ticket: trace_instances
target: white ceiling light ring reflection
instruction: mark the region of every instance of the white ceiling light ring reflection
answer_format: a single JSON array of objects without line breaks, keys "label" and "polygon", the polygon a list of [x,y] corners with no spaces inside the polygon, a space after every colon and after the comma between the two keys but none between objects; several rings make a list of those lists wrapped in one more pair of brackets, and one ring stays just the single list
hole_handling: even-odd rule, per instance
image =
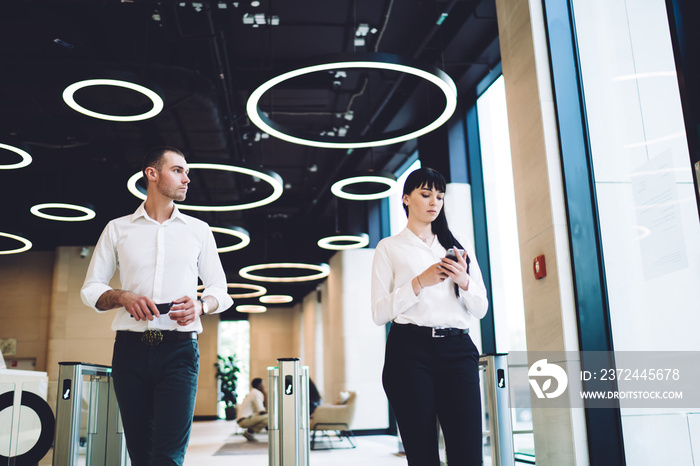
[{"label": "white ceiling light ring reflection", "polygon": [[[86,221],[95,218],[96,214],[94,210],[83,206],[73,204],[61,203],[44,203],[35,205],[30,208],[30,212],[34,215],[38,217],[50,220],[70,222]],[[61,209],[77,211],[84,214],[81,216],[62,216],[47,214],[42,211],[45,209]]]},{"label": "white ceiling light ring reflection", "polygon": [[3,237],[18,241],[24,245],[19,248],[3,250],[0,250],[0,255],[18,254],[26,251],[32,248],[33,244],[27,239],[20,236],[16,235],[10,233],[0,232],[0,237]]},{"label": "white ceiling light ring reflection", "polygon": [[[362,54],[342,55],[330,62],[303,67],[281,74],[265,82],[251,93],[246,105],[246,111],[251,121],[262,130],[275,137],[296,144],[326,148],[351,149],[384,146],[414,139],[430,132],[444,124],[454,113],[457,103],[457,92],[455,84],[447,74],[438,68],[412,60],[388,54],[364,53]],[[341,142],[333,141],[329,138],[312,139],[279,124],[270,119],[259,107],[259,102],[265,93],[280,83],[296,77],[316,72],[358,68],[363,69],[374,69],[395,71],[416,76],[436,85],[443,93],[446,101],[444,110],[434,121],[417,130],[399,135],[385,138],[365,141]]]},{"label": "white ceiling light ring reflection", "polygon": [[[164,108],[164,102],[161,96],[153,90],[136,83],[117,79],[112,79],[98,78],[79,81],[67,86],[63,92],[63,100],[72,109],[84,115],[99,119],[121,122],[128,122],[145,120],[153,117],[159,114]],[[75,95],[79,90],[94,86],[111,86],[125,88],[140,93],[145,96],[151,101],[152,105],[151,109],[141,114],[121,116],[105,114],[93,111],[86,108],[77,103],[75,99]]]},{"label": "white ceiling light ring reflection", "polygon": [[[262,296],[267,293],[267,289],[261,285],[245,283],[227,283],[227,289],[236,288],[248,290],[252,291],[248,293],[230,293],[229,296],[234,299],[241,299],[254,298]],[[204,285],[199,285],[197,288],[197,295],[201,297],[202,293],[200,292],[204,290]]]},{"label": "white ceiling light ring reflection", "polygon": [[[324,249],[333,250],[340,250],[359,249],[365,247],[369,244],[369,236],[364,233],[359,234],[342,234],[334,235],[322,238],[317,242],[318,246]],[[338,244],[340,243],[349,243],[347,244]]]},{"label": "white ceiling light ring reflection", "polygon": [[210,226],[210,230],[215,233],[225,234],[239,239],[240,241],[230,246],[216,248],[218,253],[224,253],[239,250],[244,248],[250,244],[250,235],[248,231],[239,227],[232,227],[228,228],[222,227]]},{"label": "white ceiling light ring reflection", "polygon": [[267,307],[260,305],[240,305],[236,307],[236,311],[244,313],[263,313],[267,311]]},{"label": "white ceiling light ring reflection", "polygon": [[[186,210],[212,212],[217,212],[243,210],[251,209],[269,204],[277,200],[282,194],[284,190],[283,182],[280,176],[276,173],[268,170],[256,169],[234,165],[230,165],[210,163],[188,163],[189,169],[208,169],[232,172],[248,175],[266,182],[272,187],[273,191],[268,197],[260,200],[244,204],[237,204],[217,206],[203,206],[180,203],[176,203],[179,210]],[[146,194],[139,189],[137,183],[144,175],[139,171],[130,177],[127,183],[127,188],[133,195],[142,200],[146,200]]]},{"label": "white ceiling light ring reflection", "polygon": [[[386,176],[377,174],[378,175],[367,175],[355,176],[343,179],[336,182],[331,186],[331,192],[338,197],[349,200],[372,200],[381,199],[390,196],[399,188],[398,183],[395,178],[391,178]],[[373,183],[382,184],[386,186],[385,190],[369,194],[355,194],[344,191],[344,187],[351,185],[360,183]]]},{"label": "white ceiling light ring reflection", "polygon": [[259,301],[264,304],[283,304],[288,303],[293,301],[293,297],[289,295],[264,295],[259,298]]},{"label": "white ceiling light ring reflection", "polygon": [[[330,268],[328,264],[319,264],[293,263],[288,262],[284,263],[274,263],[250,265],[241,269],[238,273],[243,277],[250,280],[280,283],[291,283],[317,280],[327,277],[330,273]],[[260,270],[269,270],[271,269],[301,269],[314,271],[318,273],[300,276],[286,277],[267,276],[251,273]]]},{"label": "white ceiling light ring reflection", "polygon": [[0,143],[0,148],[14,153],[20,156],[22,160],[19,162],[12,164],[1,164],[0,169],[17,169],[25,167],[29,165],[33,160],[30,154],[26,151],[18,147],[8,144]]}]

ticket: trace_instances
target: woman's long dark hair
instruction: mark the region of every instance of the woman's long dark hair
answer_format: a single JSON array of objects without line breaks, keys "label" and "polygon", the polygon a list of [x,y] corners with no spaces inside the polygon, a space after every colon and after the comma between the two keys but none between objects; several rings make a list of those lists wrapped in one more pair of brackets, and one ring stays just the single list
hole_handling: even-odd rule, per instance
[{"label": "woman's long dark hair", "polygon": [[[434,189],[445,194],[446,188],[446,182],[444,178],[440,173],[433,169],[427,168],[420,168],[410,173],[405,182],[403,192],[404,195],[410,195],[415,189],[419,189],[425,187],[429,189]],[[439,242],[445,249],[456,247],[456,248],[465,249],[452,233],[448,226],[443,203],[443,207],[436,218],[431,224],[431,231],[436,235]],[[459,298],[459,289],[457,284],[455,284],[455,293]],[[408,206],[404,204],[403,207],[408,217]],[[467,273],[469,273],[469,265],[470,261],[467,257]]]}]

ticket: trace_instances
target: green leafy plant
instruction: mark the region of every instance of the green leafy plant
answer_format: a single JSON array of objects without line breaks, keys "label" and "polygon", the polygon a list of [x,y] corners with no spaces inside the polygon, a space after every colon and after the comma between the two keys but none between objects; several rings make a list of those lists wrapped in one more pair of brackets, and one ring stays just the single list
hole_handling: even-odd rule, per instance
[{"label": "green leafy plant", "polygon": [[220,400],[225,403],[226,419],[231,420],[236,418],[236,409],[237,399],[235,390],[236,390],[238,375],[240,368],[238,367],[235,355],[226,357],[218,355],[218,361],[215,365],[216,369],[216,376],[220,383]]}]

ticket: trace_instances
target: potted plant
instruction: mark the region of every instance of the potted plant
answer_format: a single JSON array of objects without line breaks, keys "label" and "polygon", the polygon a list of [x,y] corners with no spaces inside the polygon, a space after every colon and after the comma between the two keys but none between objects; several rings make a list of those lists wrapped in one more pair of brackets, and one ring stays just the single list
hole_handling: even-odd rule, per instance
[{"label": "potted plant", "polygon": [[226,420],[236,420],[236,407],[237,401],[235,389],[236,390],[238,374],[240,370],[235,359],[235,355],[226,357],[219,355],[217,357],[219,361],[215,364],[216,370],[216,376],[220,383],[220,400],[225,403]]}]

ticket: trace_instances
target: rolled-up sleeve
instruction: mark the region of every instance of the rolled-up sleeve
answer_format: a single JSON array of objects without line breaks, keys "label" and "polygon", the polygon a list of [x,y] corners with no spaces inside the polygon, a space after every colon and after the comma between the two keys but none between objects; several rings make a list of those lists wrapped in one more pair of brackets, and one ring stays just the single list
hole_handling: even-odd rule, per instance
[{"label": "rolled-up sleeve", "polygon": [[218,307],[210,313],[217,313],[225,311],[233,305],[233,301],[228,293],[226,278],[217,250],[216,243],[212,232],[207,227],[207,233],[204,239],[198,265],[200,278],[204,286],[202,296],[213,296],[218,302]]},{"label": "rolled-up sleeve", "polygon": [[375,324],[379,325],[383,325],[391,321],[399,315],[421,300],[414,293],[411,281],[395,289],[393,267],[386,248],[384,244],[380,241],[376,249],[373,261],[371,285],[372,316]]},{"label": "rolled-up sleeve", "polygon": [[85,305],[92,308],[98,312],[108,312],[96,307],[97,300],[107,291],[112,290],[109,283],[117,268],[118,262],[117,256],[114,247],[112,225],[110,222],[104,230],[95,247],[89,266],[84,283],[81,289],[81,299]]}]

